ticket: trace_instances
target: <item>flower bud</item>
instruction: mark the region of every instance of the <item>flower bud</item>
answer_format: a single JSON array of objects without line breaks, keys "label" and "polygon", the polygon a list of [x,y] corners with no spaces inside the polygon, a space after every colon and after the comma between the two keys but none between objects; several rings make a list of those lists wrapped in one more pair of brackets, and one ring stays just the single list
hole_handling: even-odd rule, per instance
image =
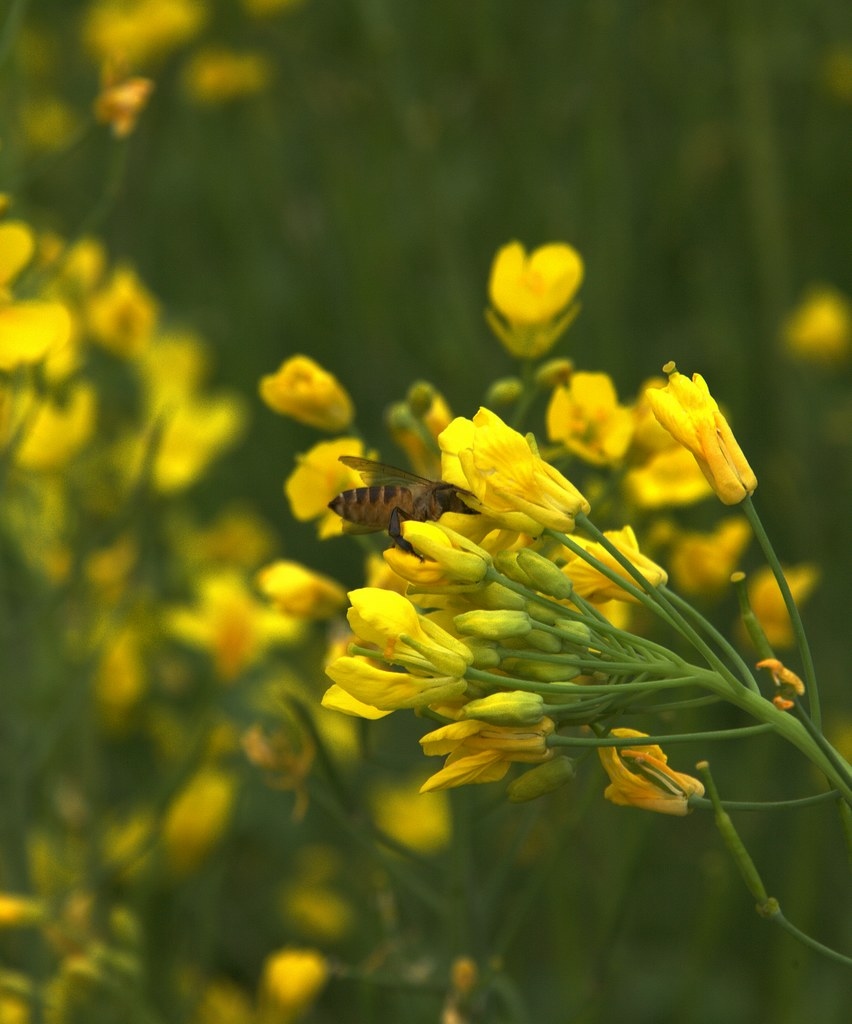
[{"label": "flower bud", "polygon": [[424,381],[416,381],[410,387],[406,396],[408,405],[412,413],[416,417],[421,418],[429,411],[435,398],[435,388],[431,383]]},{"label": "flower bud", "polygon": [[523,392],[523,383],[519,378],[510,377],[496,380],[491,384],[486,393],[486,404],[490,406],[505,407],[514,405],[519,399]]},{"label": "flower bud", "polygon": [[473,667],[480,669],[489,669],[498,667],[500,663],[500,655],[494,641],[476,637],[470,637],[463,641],[473,655]]},{"label": "flower bud", "polygon": [[515,610],[496,610],[476,609],[456,616],[453,621],[456,628],[460,633],[471,634],[488,639],[498,640],[510,637],[526,636],[533,627],[529,616],[525,611]]},{"label": "flower bud", "polygon": [[454,532],[443,529],[439,524],[409,520],[403,524],[402,532],[406,541],[412,545],[417,553],[439,564],[450,581],[468,583],[478,583],[484,578],[489,568],[491,560],[487,552]]},{"label": "flower bud", "polygon": [[523,679],[540,682],[570,682],[581,674],[579,669],[570,663],[560,664],[508,657],[503,660],[501,666],[506,672]]},{"label": "flower bud", "polygon": [[575,778],[574,762],[566,756],[559,756],[526,771],[510,783],[507,789],[508,799],[512,802],[524,802],[553,791]]},{"label": "flower bud", "polygon": [[544,653],[553,654],[559,653],[562,649],[562,643],[560,638],[556,635],[540,629],[533,628],[525,637],[526,645]]},{"label": "flower bud", "polygon": [[554,358],[545,362],[536,370],[534,379],[537,386],[543,389],[552,390],[558,386],[567,384],[574,370],[574,364],[572,360],[567,358]]},{"label": "flower bud", "polygon": [[566,575],[549,559],[531,549],[527,548],[519,551],[517,555],[517,563],[519,567],[528,577],[538,591],[560,600],[569,598],[572,591],[572,584]]},{"label": "flower bud", "polygon": [[462,708],[461,715],[462,719],[475,719],[493,724],[504,725],[532,725],[538,723],[543,716],[544,701],[540,694],[521,691],[506,691],[508,692],[493,693],[483,698],[470,701]]},{"label": "flower bud", "polygon": [[479,592],[479,601],[483,608],[490,609],[508,609],[526,612],[527,602],[525,598],[497,582],[492,582],[485,585]]}]

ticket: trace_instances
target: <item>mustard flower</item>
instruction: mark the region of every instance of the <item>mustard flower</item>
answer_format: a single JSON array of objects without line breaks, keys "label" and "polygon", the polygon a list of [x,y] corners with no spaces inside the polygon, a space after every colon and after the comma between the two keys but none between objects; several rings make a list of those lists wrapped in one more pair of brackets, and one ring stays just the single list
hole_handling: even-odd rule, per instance
[{"label": "mustard flower", "polygon": [[129,77],[121,65],[114,60],[109,60],[105,66],[102,74],[101,89],[94,103],[94,115],[99,122],[110,125],[114,136],[121,139],[130,135],[154,88],[153,80],[142,77]]},{"label": "mustard flower", "polygon": [[494,413],[482,407],[473,419],[457,418],[442,432],[438,439],[442,452],[442,479],[471,492],[470,505],[507,528],[536,535],[545,527],[567,532],[573,529],[576,514],[590,512],[590,505],[580,492],[560,473],[540,457],[531,441],[509,427]]},{"label": "mustard flower", "polygon": [[381,830],[409,848],[423,854],[431,854],[447,846],[451,839],[452,827],[446,794],[438,792],[418,797],[419,784],[411,779],[385,781],[374,786],[370,795],[370,803],[376,823]]},{"label": "mustard flower", "polygon": [[560,442],[569,450],[593,465],[616,465],[622,460],[630,444],[634,428],[634,418],[631,408],[619,405],[614,385],[608,374],[577,372],[572,375],[568,383],[554,388],[547,410],[547,427],[549,440]]},{"label": "mustard flower", "polygon": [[[688,775],[675,772],[667,766],[667,757],[657,744],[624,747],[599,747],[598,752],[601,762],[611,781],[604,793],[605,798],[618,805],[629,806],[671,815],[683,816],[689,813],[688,798],[692,795],[702,796],[705,788],[700,781]],[[618,737],[638,737],[646,735],[633,729],[615,728],[610,735]]]},{"label": "mustard flower", "polygon": [[724,589],[729,583],[731,574],[734,570],[751,537],[751,528],[746,520],[738,517],[725,518],[711,533],[685,532],[677,534],[669,559],[670,568],[679,592],[690,595],[713,595]]},{"label": "mustard flower", "polygon": [[[595,602],[611,600],[629,601],[637,600],[624,589],[578,555],[571,555],[563,570],[572,582],[575,591],[581,596]],[[633,527],[625,526],[621,530],[605,531],[604,535],[646,579],[653,587],[667,583],[667,575],[664,569],[641,553]],[[638,587],[639,585],[609,551],[602,544],[577,537],[576,542],[606,568],[617,574],[620,578]]]},{"label": "mustard flower", "polygon": [[407,520],[402,527],[403,536],[414,548],[416,553],[412,554],[394,546],[384,552],[385,562],[401,577],[419,585],[443,585],[451,582],[478,583],[484,578],[491,563],[491,558],[487,551],[440,523]]},{"label": "mustard flower", "polygon": [[96,400],[94,388],[87,384],[79,383],[70,390],[63,403],[51,398],[43,399],[30,392],[25,401],[30,410],[25,418],[27,422],[25,430],[15,452],[15,462],[23,468],[40,471],[60,470],[66,466],[91,438],[95,427],[96,413]]},{"label": "mustard flower", "polygon": [[221,838],[228,824],[236,795],[236,780],[231,774],[216,768],[202,768],[173,800],[166,813],[162,828],[162,837],[170,869],[177,875],[182,876],[191,873],[201,864]]},{"label": "mustard flower", "polygon": [[503,778],[512,762],[539,763],[553,758],[553,751],[547,746],[546,739],[555,729],[554,721],[543,716],[535,725],[515,726],[502,726],[472,719],[452,723],[431,732],[421,738],[420,742],[426,755],[448,755],[443,768],[428,779],[420,788],[421,793],[468,784],[498,781]]},{"label": "mustard flower", "polygon": [[[787,610],[780,589],[770,568],[765,565],[747,577],[747,588],[749,603],[762,628],[771,648],[792,648],[795,644],[795,639]],[[795,566],[784,567],[784,574],[795,602],[799,606],[808,598],[819,582],[821,572],[815,565],[803,563]]]},{"label": "mustard flower", "polygon": [[787,348],[790,353],[800,359],[829,366],[840,364],[846,360],[852,350],[852,304],[847,297],[836,289],[826,285],[814,285],[806,293],[801,303],[791,314],[784,325],[783,336]]},{"label": "mustard flower", "polygon": [[0,930],[11,928],[31,926],[42,921],[45,916],[45,909],[42,901],[32,897],[8,892],[0,891]]},{"label": "mustard flower", "polygon": [[623,484],[626,494],[634,504],[643,509],[655,509],[691,505],[712,495],[713,489],[688,449],[678,446],[664,449],[652,454],[644,464],[631,469],[624,475]]},{"label": "mustard flower", "polygon": [[348,428],[354,416],[354,410],[351,398],[335,377],[306,356],[296,355],[283,362],[275,374],[265,376],[261,379],[259,387],[261,397],[272,410],[310,426],[331,432],[338,432]]},{"label": "mustard flower", "polygon": [[737,504],[755,491],[757,480],[730,428],[702,377],[696,373],[690,380],[678,372],[672,362],[663,368],[669,375],[668,385],[661,389],[648,389],[646,396],[656,417],[678,442],[691,452],[708,481],[722,502],[726,504]]},{"label": "mustard flower", "polygon": [[371,588],[360,588],[349,593],[351,605],[347,615],[352,631],[362,640],[376,645],[385,659],[414,670],[433,669],[443,675],[461,677],[473,659],[469,649],[459,640],[431,621],[428,617],[419,615],[413,605],[398,593]]},{"label": "mustard flower", "polygon": [[344,490],[362,486],[363,482],[359,473],[339,461],[340,455],[351,455],[359,457],[366,455],[363,444],[358,438],[344,437],[330,441],[318,443],[307,452],[296,456],[296,467],[285,482],[284,488],[293,516],[300,521],[316,519],[319,538],[323,539],[342,534],[343,519],[327,507],[329,502]]},{"label": "mustard flower", "polygon": [[302,638],[303,622],[269,608],[256,599],[239,574],[225,569],[203,576],[198,584],[198,596],[195,605],[172,608],[166,615],[166,627],[169,633],[193,647],[210,652],[216,673],[223,682],[231,682],[252,665],[271,647],[291,645]]},{"label": "mustard flower", "polygon": [[184,89],[190,99],[201,105],[218,105],[260,93],[268,86],[272,78],[273,68],[270,60],[261,53],[247,52],[240,53],[217,47],[206,47],[193,55],[184,70],[183,83]]},{"label": "mustard flower", "polygon": [[326,959],[320,952],[310,949],[285,948],[269,956],[264,963],[259,990],[260,1024],[289,1024],[309,1009],[327,983],[329,976],[329,967]]},{"label": "mustard flower", "polygon": [[493,314],[489,315],[489,322],[500,340],[512,355],[525,359],[538,358],[549,350],[567,324],[568,316],[554,323],[555,317],[568,306],[579,288],[583,275],[583,263],[578,253],[565,243],[553,243],[542,246],[528,255],[521,243],[514,241],[499,250],[492,265],[489,283],[489,296],[494,309],[504,318],[508,328]]},{"label": "mustard flower", "polygon": [[[396,707],[381,708],[358,698],[345,687],[353,679],[353,688],[371,698],[377,695],[381,700],[386,692],[384,685],[384,677],[370,678],[370,673],[362,670],[361,666],[339,666],[344,685],[334,683],[325,691],[320,704],[328,710],[337,712],[341,715],[369,720],[377,720],[392,714]],[[388,682],[394,685],[400,684],[399,673],[392,673],[396,678]],[[329,663],[329,666],[337,664],[338,659]]]},{"label": "mustard flower", "polygon": [[139,66],[166,55],[196,36],[203,27],[207,16],[206,5],[200,0],[95,0],[86,10],[82,30],[84,46],[102,63],[118,54],[134,66]]},{"label": "mustard flower", "polygon": [[35,250],[35,240],[31,229],[24,222],[11,220],[0,224],[0,302],[9,298],[7,288],[29,262]]},{"label": "mustard flower", "polygon": [[299,563],[292,561],[279,560],[267,566],[258,573],[257,584],[262,593],[271,600],[280,611],[288,615],[308,619],[326,619],[332,617],[346,604],[346,592],[341,585],[329,577],[311,570]]},{"label": "mustard flower", "polygon": [[123,358],[130,358],[140,355],[148,345],[153,335],[158,315],[158,305],[152,294],[145,288],[135,271],[128,267],[117,267],[108,282],[89,298],[87,309],[87,322],[92,339],[113,354]]},{"label": "mustard flower", "polygon": [[[365,657],[344,655],[326,666],[325,672],[334,683],[357,701],[379,711],[391,711],[406,708],[416,708],[438,703],[460,696],[466,690],[466,680],[452,675],[424,674],[423,668],[417,673],[386,668]],[[337,691],[324,695],[322,705],[361,717],[374,717],[362,715],[357,705],[342,706]]]}]

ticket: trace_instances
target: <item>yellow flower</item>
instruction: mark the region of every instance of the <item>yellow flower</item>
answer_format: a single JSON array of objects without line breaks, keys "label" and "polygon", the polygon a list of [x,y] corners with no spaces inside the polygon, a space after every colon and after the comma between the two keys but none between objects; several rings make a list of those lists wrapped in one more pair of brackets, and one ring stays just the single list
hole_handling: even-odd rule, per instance
[{"label": "yellow flower", "polygon": [[0,224],[0,301],[7,299],[7,288],[31,259],[35,249],[35,242],[32,231],[26,223],[18,221],[8,221]]},{"label": "yellow flower", "polygon": [[29,470],[48,471],[62,469],[90,439],[95,426],[96,410],[94,389],[89,384],[79,383],[71,390],[62,404],[52,399],[42,399],[32,394],[29,399],[33,417],[27,423],[23,437],[15,452],[15,460],[18,465]]},{"label": "yellow flower", "polygon": [[459,640],[434,623],[427,616],[421,616],[410,602],[396,592],[370,588],[360,588],[349,593],[351,606],[347,614],[349,623],[356,636],[370,644],[375,644],[385,659],[416,671],[433,670],[442,675],[461,677],[473,659],[469,649]]},{"label": "yellow flower", "polygon": [[86,9],[82,32],[84,45],[101,63],[118,55],[134,66],[146,64],[151,60],[165,55],[197,35],[206,20],[206,6],[199,0],[97,0]]},{"label": "yellow flower", "polygon": [[663,368],[670,376],[665,388],[647,390],[646,396],[656,417],[677,441],[691,452],[708,481],[722,502],[726,504],[737,504],[755,491],[757,480],[730,428],[702,377],[696,373],[690,380],[678,372],[672,362]]},{"label": "yellow flower", "polygon": [[[618,805],[633,806],[656,812],[679,816],[689,814],[688,799],[691,795],[703,796],[704,788],[700,781],[688,775],[675,772],[667,766],[667,757],[657,744],[622,747],[599,747],[598,752],[601,762],[611,781],[604,793],[605,798]],[[638,737],[646,735],[633,729],[615,728],[610,735],[618,737]]]},{"label": "yellow flower", "polygon": [[250,996],[236,984],[226,979],[216,979],[204,985],[197,1003],[191,1024],[247,1024],[254,1020],[252,1002]]},{"label": "yellow flower", "polygon": [[746,520],[735,517],[725,519],[711,533],[683,532],[677,536],[669,560],[670,568],[678,590],[687,595],[712,595],[721,591],[729,584],[730,578],[751,536],[751,529]]},{"label": "yellow flower", "polygon": [[[224,450],[237,442],[245,427],[246,421],[246,406],[238,396],[223,395],[193,399],[187,398],[151,424],[150,430],[154,432],[152,469],[152,484],[159,493],[171,494],[183,490],[199,479],[213,460]],[[151,437],[143,434],[131,440],[129,450],[122,448],[117,453],[126,474],[134,480],[138,478],[143,460],[149,453],[152,443]]]},{"label": "yellow flower", "polygon": [[626,494],[634,504],[643,509],[655,509],[693,504],[711,495],[713,490],[697,462],[686,448],[676,446],[659,451],[650,457],[644,465],[629,470],[625,475],[623,482]]},{"label": "yellow flower", "polygon": [[403,536],[415,549],[415,554],[406,552],[395,546],[384,551],[385,562],[401,577],[419,585],[433,586],[451,583],[477,583],[483,580],[491,563],[491,558],[487,551],[440,523],[424,522],[409,520],[403,523]]},{"label": "yellow flower", "polygon": [[566,532],[573,529],[576,514],[590,512],[589,503],[569,481],[539,456],[531,441],[509,427],[491,410],[481,408],[473,420],[457,417],[438,438],[442,453],[442,478],[456,486],[470,491],[474,497],[469,504],[509,529],[538,535],[544,527]]},{"label": "yellow flower", "polygon": [[448,755],[443,768],[428,779],[420,788],[421,793],[468,784],[498,781],[503,778],[512,762],[539,763],[552,759],[553,751],[547,746],[546,739],[555,729],[554,721],[543,716],[535,726],[500,726],[472,719],[451,723],[429,733],[420,739],[425,755]]},{"label": "yellow flower", "polygon": [[342,491],[362,486],[363,482],[359,474],[339,461],[340,455],[351,455],[360,457],[365,455],[363,443],[357,438],[344,437],[333,441],[320,442],[309,451],[296,457],[296,467],[287,480],[284,488],[294,517],[301,521],[318,519],[318,535],[323,538],[342,534],[342,519],[328,508],[328,503]]},{"label": "yellow flower", "polygon": [[827,285],[814,285],[806,293],[801,303],[784,324],[784,340],[789,351],[798,358],[829,366],[843,363],[852,349],[852,305],[847,297],[837,290]]},{"label": "yellow flower", "polygon": [[72,319],[66,307],[58,302],[34,300],[28,300],[0,306],[0,370],[10,371],[19,366],[37,363],[68,345],[72,335]]},{"label": "yellow flower", "polygon": [[489,283],[489,295],[494,306],[509,322],[528,323],[542,323],[551,319],[566,306],[576,292],[582,278],[583,268],[579,254],[568,245],[560,243],[547,244],[528,254],[521,242],[513,241],[500,249],[493,261]]},{"label": "yellow flower", "polygon": [[[611,600],[631,601],[637,599],[578,555],[573,555],[567,562],[563,570],[572,582],[575,590],[580,596],[595,602]],[[636,536],[632,527],[626,526],[620,530],[605,531],[604,535],[639,571],[652,586],[658,586],[666,583],[667,577],[665,570],[640,552]],[[597,542],[576,538],[578,544],[604,566],[635,587],[639,586],[609,551]]]},{"label": "yellow flower", "polygon": [[108,732],[118,733],[126,729],[147,687],[146,664],[142,654],[139,630],[130,626],[125,627],[102,643],[100,663],[94,678],[94,694],[100,720]]},{"label": "yellow flower", "polygon": [[[373,661],[362,656],[345,655],[327,665],[325,671],[337,686],[328,689],[322,700],[323,706],[350,715],[367,718],[384,717],[373,712],[388,713],[397,709],[422,707],[457,697],[465,691],[467,684],[464,679],[451,675],[433,675],[381,668]],[[344,694],[355,700],[347,700]]]},{"label": "yellow flower", "polygon": [[[795,639],[783,597],[773,574],[767,565],[747,577],[747,587],[749,602],[772,648],[789,648],[795,646]],[[802,564],[784,568],[784,574],[795,602],[799,606],[808,598],[819,582],[820,570],[812,564]]]},{"label": "yellow flower", "polygon": [[107,62],[102,73],[101,90],[94,103],[94,113],[97,120],[111,126],[113,134],[116,138],[124,138],[130,135],[134,129],[139,116],[146,105],[154,86],[152,79],[140,77],[129,77],[123,67],[113,59]]},{"label": "yellow flower", "polygon": [[352,422],[354,411],[351,399],[336,378],[306,356],[296,355],[282,363],[276,373],[262,377],[259,388],[261,397],[271,409],[307,425],[331,432],[345,430]]},{"label": "yellow flower", "polygon": [[216,105],[253,95],[263,91],[271,81],[273,68],[268,58],[258,53],[239,53],[221,48],[207,47],[194,54],[184,70],[183,86],[190,99],[202,105]]},{"label": "yellow flower", "polygon": [[188,644],[211,653],[217,675],[225,682],[231,682],[252,665],[272,646],[290,645],[301,639],[303,628],[301,621],[280,614],[257,600],[237,572],[219,571],[202,578],[198,585],[198,601],[195,606],[175,608],[167,614],[166,627],[171,634]]},{"label": "yellow flower", "polygon": [[431,854],[447,846],[451,837],[451,823],[448,803],[444,794],[437,792],[418,799],[419,783],[404,780],[382,782],[374,786],[370,799],[375,821],[379,828],[398,842],[421,854]]},{"label": "yellow flower", "polygon": [[[24,927],[39,923],[46,915],[41,901],[32,897],[0,891],[0,930],[7,928]],[[4,1019],[0,1015],[0,1020]]]},{"label": "yellow flower", "polygon": [[560,442],[581,458],[594,465],[614,465],[621,461],[631,441],[634,425],[633,410],[618,404],[617,395],[609,374],[576,372],[572,375],[568,384],[560,386],[553,391],[547,412],[547,427],[550,440]]},{"label": "yellow flower", "polygon": [[329,969],[326,959],[317,950],[286,948],[269,956],[264,963],[259,992],[260,1024],[286,1024],[297,1019],[313,1004],[328,981]]},{"label": "yellow flower", "polygon": [[352,905],[338,892],[337,883],[344,881],[348,864],[336,848],[319,843],[308,843],[297,851],[286,883],[282,886],[278,903],[281,915],[290,930],[294,925],[298,933],[314,941],[337,942],[350,931],[354,921]]},{"label": "yellow flower", "polygon": [[140,355],[150,342],[158,316],[158,306],[153,296],[142,284],[135,272],[130,267],[120,267],[115,269],[108,283],[90,297],[87,312],[88,325],[93,340],[118,357],[128,358]]},{"label": "yellow flower", "polygon": [[326,619],[336,614],[346,604],[346,593],[343,587],[331,578],[311,570],[299,563],[291,561],[279,560],[262,569],[257,577],[258,587],[265,596],[271,599],[280,612],[296,617],[311,619]]},{"label": "yellow flower", "polygon": [[236,781],[232,775],[216,768],[202,768],[189,782],[172,802],[166,813],[162,828],[162,837],[169,865],[174,874],[181,876],[191,873],[202,863],[226,830],[236,795]]}]

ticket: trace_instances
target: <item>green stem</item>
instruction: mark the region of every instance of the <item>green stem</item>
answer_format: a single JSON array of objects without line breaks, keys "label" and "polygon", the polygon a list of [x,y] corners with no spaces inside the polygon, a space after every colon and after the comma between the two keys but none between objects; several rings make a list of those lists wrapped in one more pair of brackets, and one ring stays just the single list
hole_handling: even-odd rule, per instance
[{"label": "green stem", "polygon": [[838,963],[848,967],[852,967],[852,957],[847,956],[825,945],[801,930],[786,919],[776,901],[770,900],[766,909],[758,908],[759,913],[773,923],[780,927],[802,944]]},{"label": "green stem", "polygon": [[546,744],[550,746],[592,747],[622,747],[655,745],[659,746],[685,742],[700,742],[720,740],[737,739],[769,733],[773,727],[765,722],[758,725],[712,731],[655,736],[621,737],[608,736],[602,737],[570,737],[557,734],[553,734],[547,737]]},{"label": "green stem", "polygon": [[[747,801],[725,800],[720,801],[720,806],[727,811],[756,811],[794,809],[825,803],[837,801],[839,796],[835,790],[806,797],[775,801]],[[703,810],[714,810],[714,805],[711,800],[691,795],[688,806]]]},{"label": "green stem", "polygon": [[792,625],[797,647],[802,663],[809,701],[811,718],[816,728],[821,730],[821,707],[813,659],[799,611],[779,561],[750,496],[742,502],[743,510],[780,589]]}]

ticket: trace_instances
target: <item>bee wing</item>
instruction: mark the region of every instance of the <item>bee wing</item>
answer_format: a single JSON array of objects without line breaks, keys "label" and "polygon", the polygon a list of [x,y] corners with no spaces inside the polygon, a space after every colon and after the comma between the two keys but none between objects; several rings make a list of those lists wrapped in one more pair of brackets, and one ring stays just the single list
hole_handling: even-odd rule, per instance
[{"label": "bee wing", "polygon": [[339,457],[339,461],[345,465],[357,471],[367,485],[394,485],[404,487],[431,485],[435,482],[393,466],[365,458],[344,455]]}]

